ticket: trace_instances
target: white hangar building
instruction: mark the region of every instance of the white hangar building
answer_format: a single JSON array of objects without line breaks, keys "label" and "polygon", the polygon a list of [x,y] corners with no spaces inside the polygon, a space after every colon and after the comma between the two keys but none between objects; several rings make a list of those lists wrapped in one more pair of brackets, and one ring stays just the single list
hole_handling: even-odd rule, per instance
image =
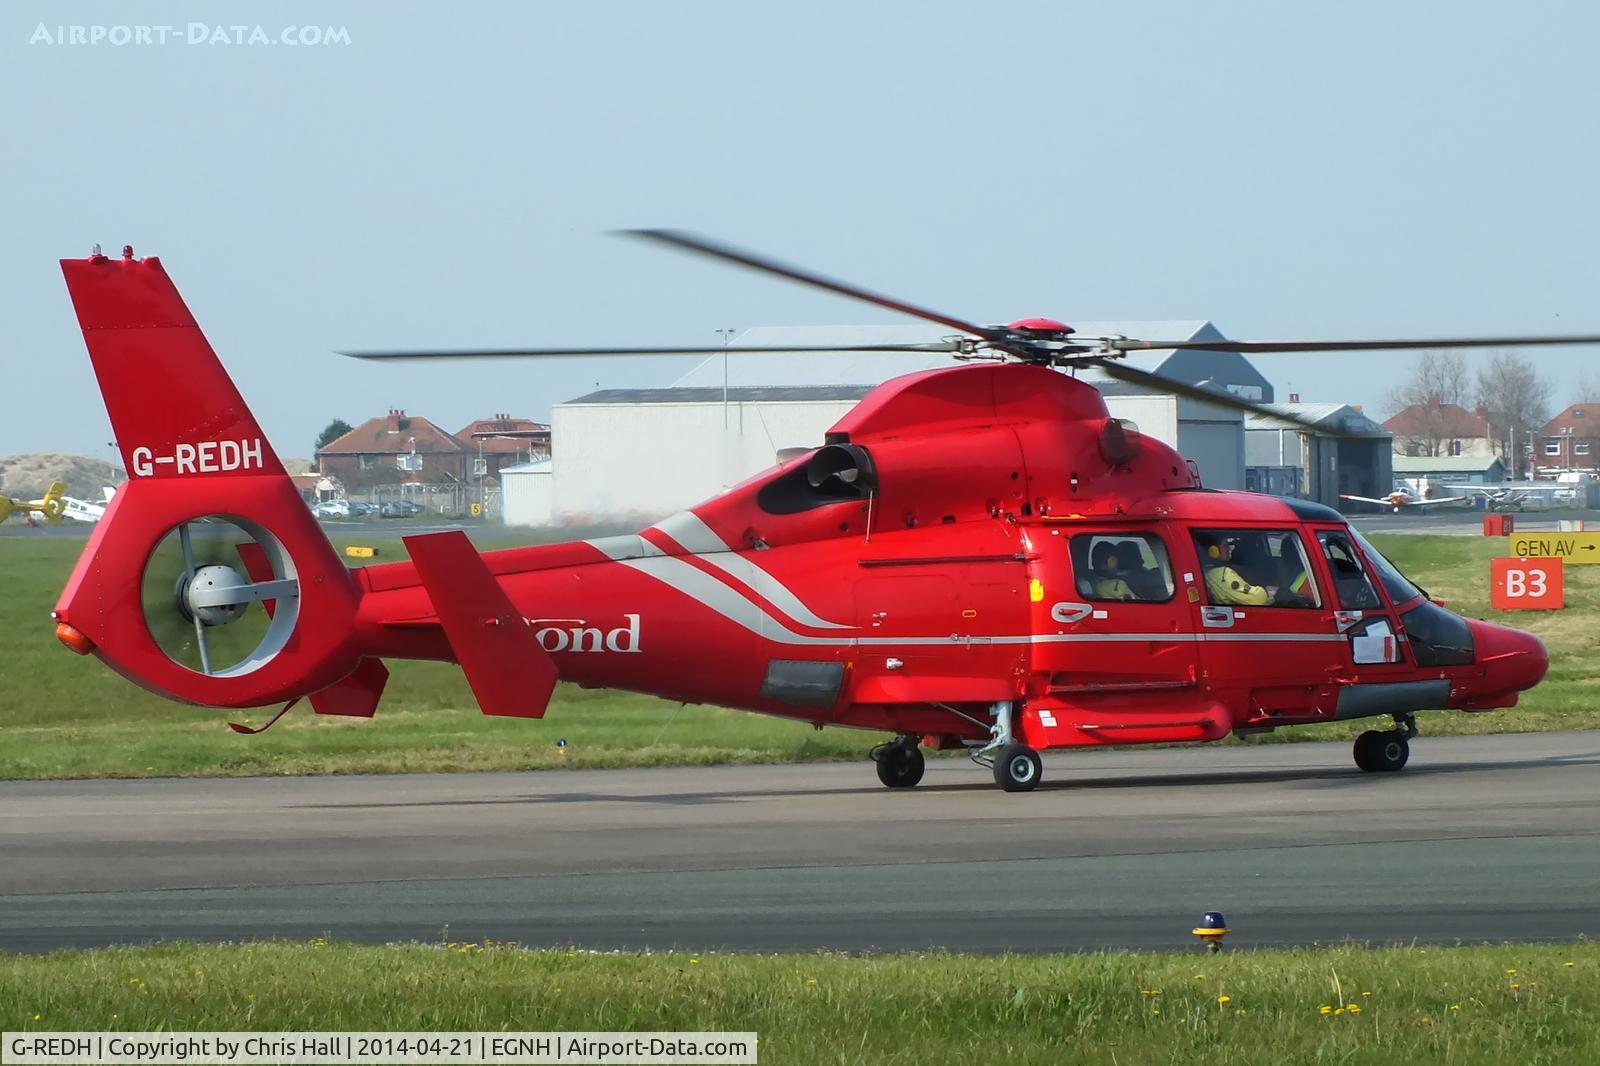
[{"label": "white hangar building", "polygon": [[[954,365],[946,353],[822,353],[798,351],[763,355],[710,356],[668,388],[601,390],[555,406],[552,413],[552,460],[502,469],[504,519],[509,525],[596,524],[651,521],[710,497],[777,463],[780,452],[819,446],[827,429],[875,386],[897,375]],[[1134,421],[1143,433],[1168,443],[1198,464],[1207,487],[1245,487],[1245,427],[1239,411],[1103,379],[1092,371],[1083,375],[1101,388],[1112,415]],[[1168,349],[1130,354],[1125,363],[1190,384],[1208,383],[1255,401],[1272,401],[1272,386],[1244,357],[1231,353]],[[751,328],[734,340],[736,345],[795,346],[928,343],[950,335],[942,326],[913,324],[887,326]],[[1224,339],[1208,321],[1092,322],[1075,324],[1079,333],[1184,340]]]}]

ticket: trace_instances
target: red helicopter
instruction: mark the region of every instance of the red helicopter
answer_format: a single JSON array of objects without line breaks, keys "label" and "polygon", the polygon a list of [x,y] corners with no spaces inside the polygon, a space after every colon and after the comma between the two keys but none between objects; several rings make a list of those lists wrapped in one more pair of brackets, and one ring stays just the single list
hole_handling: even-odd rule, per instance
[{"label": "red helicopter", "polygon": [[[406,537],[410,560],[349,570],[322,533],[159,261],[132,254],[61,261],[129,478],[92,534],[53,613],[59,640],[153,691],[190,704],[234,708],[310,702],[317,714],[372,716],[395,657],[458,662],[484,714],[540,718],[558,679],[893,734],[872,753],[885,786],[914,787],[925,771],[921,748],[967,750],[1009,792],[1035,788],[1047,748],[1213,740],[1298,724],[1390,716],[1395,727],[1362,733],[1353,750],[1361,770],[1397,771],[1406,764],[1418,710],[1508,708],[1547,672],[1547,651],[1532,634],[1451,614],[1392,566],[1333,509],[1297,500],[1202,488],[1195,465],[1108,413],[1099,391],[1070,372],[1083,368],[1224,406],[1283,415],[1229,394],[1172,381],[1116,361],[1126,351],[1184,347],[1245,353],[1595,343],[1600,336],[1285,342],[1169,342],[1082,336],[1049,318],[980,327],[684,233],[645,230],[635,235],[944,324],[953,336],[937,344],[871,346],[868,350],[946,351],[965,364],[891,379],[870,393],[811,451],[633,535],[479,553],[461,531]],[[697,348],[355,353],[380,358],[724,352]]]}]

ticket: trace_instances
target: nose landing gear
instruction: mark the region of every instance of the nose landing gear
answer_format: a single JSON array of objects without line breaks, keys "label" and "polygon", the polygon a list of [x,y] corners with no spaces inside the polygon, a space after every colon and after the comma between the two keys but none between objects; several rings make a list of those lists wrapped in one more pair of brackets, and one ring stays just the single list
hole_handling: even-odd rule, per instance
[{"label": "nose landing gear", "polygon": [[1024,792],[1033,790],[1042,778],[1042,760],[1034,749],[1015,740],[1012,729],[1012,719],[1016,709],[1010,701],[1000,701],[993,706],[994,721],[989,742],[971,753],[972,761],[991,767],[997,785],[1007,792]]}]

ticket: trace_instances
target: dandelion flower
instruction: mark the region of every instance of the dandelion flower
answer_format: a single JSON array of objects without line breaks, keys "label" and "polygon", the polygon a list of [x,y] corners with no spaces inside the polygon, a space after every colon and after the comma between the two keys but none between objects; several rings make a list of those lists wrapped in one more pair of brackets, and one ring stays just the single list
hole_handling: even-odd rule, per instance
[{"label": "dandelion flower", "polygon": [[701,960],[697,958],[690,958],[690,965],[699,965]]},{"label": "dandelion flower", "polygon": [[1198,973],[1194,975],[1194,980],[1204,980],[1206,976],[1202,973]]},{"label": "dandelion flower", "polygon": [[1217,996],[1217,1001],[1219,1005],[1224,1005],[1231,1002],[1231,997],[1225,994]]},{"label": "dandelion flower", "polygon": [[1575,965],[1575,963],[1571,961],[1568,961],[1563,965],[1567,968],[1573,968]]},{"label": "dandelion flower", "polygon": [[1364,991],[1360,994],[1365,998],[1370,998],[1372,994],[1370,991]]},{"label": "dandelion flower", "polygon": [[1347,1006],[1347,1011],[1352,1014],[1359,1014],[1362,1008],[1357,1003],[1352,1003]]},{"label": "dandelion flower", "polygon": [[1517,973],[1517,968],[1506,968],[1506,974],[1513,975]]},{"label": "dandelion flower", "polygon": [[1325,1016],[1333,1014],[1333,1008],[1328,1005],[1322,1005],[1319,1009],[1320,1013]]},{"label": "dandelion flower", "polygon": [[1431,1025],[1432,1021],[1430,1017],[1424,1016],[1419,1019],[1420,1023],[1424,1025]]},{"label": "dandelion flower", "polygon": [[36,1021],[42,1020],[42,1015],[39,1013],[35,1013],[33,1016],[33,1020]]},{"label": "dandelion flower", "polygon": [[1460,1011],[1460,1004],[1453,1004],[1449,1006],[1449,1010],[1454,1011]]},{"label": "dandelion flower", "polygon": [[253,1001],[256,999],[256,995],[253,993],[249,993],[251,994],[247,994],[247,1000]]},{"label": "dandelion flower", "polygon": [[809,978],[806,980],[806,984],[813,987],[817,985],[817,980],[813,978]]},{"label": "dandelion flower", "polygon": [[1520,989],[1521,984],[1513,981],[1510,985],[1511,990],[1515,990]]},{"label": "dandelion flower", "polygon": [[1345,1008],[1341,1007],[1335,1009],[1333,1013],[1337,1016],[1342,1015],[1346,1013]]}]

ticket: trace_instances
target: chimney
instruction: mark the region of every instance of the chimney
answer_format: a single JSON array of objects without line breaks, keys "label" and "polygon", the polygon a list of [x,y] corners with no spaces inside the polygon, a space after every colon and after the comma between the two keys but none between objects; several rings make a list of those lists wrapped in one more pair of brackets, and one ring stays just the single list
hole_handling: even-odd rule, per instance
[{"label": "chimney", "polygon": [[1296,404],[1300,403],[1300,397],[1298,393],[1290,393],[1288,401],[1291,404]]}]

